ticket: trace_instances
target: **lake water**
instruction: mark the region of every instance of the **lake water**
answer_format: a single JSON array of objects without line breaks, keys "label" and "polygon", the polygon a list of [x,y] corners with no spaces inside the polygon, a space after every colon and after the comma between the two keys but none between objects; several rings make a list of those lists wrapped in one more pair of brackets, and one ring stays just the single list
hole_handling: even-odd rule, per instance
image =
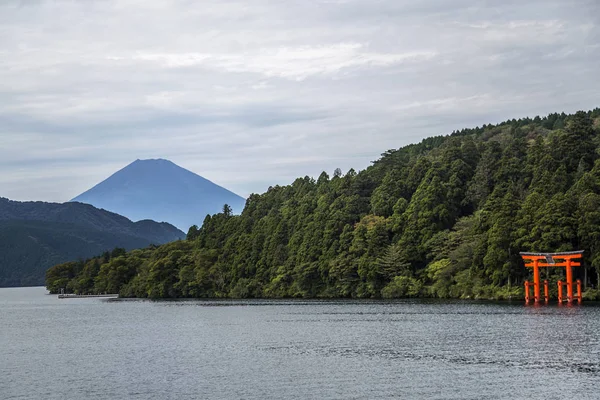
[{"label": "lake water", "polygon": [[337,301],[141,301],[94,299],[58,299],[41,288],[0,289],[0,399],[454,399],[600,399],[600,307],[589,304],[579,307],[526,307],[520,303],[508,304],[465,302],[401,301],[397,302]]}]

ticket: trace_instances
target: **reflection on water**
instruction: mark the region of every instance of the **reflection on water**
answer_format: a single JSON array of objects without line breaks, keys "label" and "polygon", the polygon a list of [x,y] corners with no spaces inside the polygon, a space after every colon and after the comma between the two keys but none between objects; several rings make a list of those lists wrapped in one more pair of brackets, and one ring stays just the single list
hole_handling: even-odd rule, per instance
[{"label": "reflection on water", "polygon": [[598,399],[596,385],[600,380],[600,307],[589,303],[579,307],[526,307],[519,303],[415,301],[380,302],[374,301],[197,301],[145,301],[89,299],[58,300],[55,296],[46,295],[43,288],[0,289],[0,398],[15,399],[45,398],[56,399],[104,398],[173,399],[217,398],[270,399],[290,398],[357,399],[369,398],[444,399],[478,399],[559,398],[576,393],[578,399]]}]

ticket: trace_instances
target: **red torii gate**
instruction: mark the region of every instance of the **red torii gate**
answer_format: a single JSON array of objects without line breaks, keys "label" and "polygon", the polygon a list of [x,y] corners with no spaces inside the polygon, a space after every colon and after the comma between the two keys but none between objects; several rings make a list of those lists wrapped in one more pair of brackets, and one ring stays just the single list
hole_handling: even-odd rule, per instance
[{"label": "red torii gate", "polygon": [[[576,299],[580,304],[582,300],[581,287],[581,281],[577,279],[577,294],[573,297],[573,278],[572,267],[581,266],[581,262],[574,262],[573,259],[581,259],[584,251],[577,251],[554,253],[541,253],[521,252],[520,254],[524,261],[526,267],[533,268],[533,274],[534,282],[525,281],[525,299],[527,303],[530,301],[530,292],[529,288],[533,285],[535,303],[541,302],[539,267],[565,267],[566,271],[566,283],[561,280],[557,281],[558,289],[558,301],[561,303],[566,300],[570,304]],[[549,300],[548,289],[548,281],[544,280],[544,297],[546,303]],[[563,298],[563,286],[567,285],[567,295],[566,299]]]}]

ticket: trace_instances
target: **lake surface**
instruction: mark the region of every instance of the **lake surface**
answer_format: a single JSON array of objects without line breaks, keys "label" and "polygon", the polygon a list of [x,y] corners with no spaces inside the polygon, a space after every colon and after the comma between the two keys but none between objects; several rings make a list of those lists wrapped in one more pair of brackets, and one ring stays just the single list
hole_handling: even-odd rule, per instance
[{"label": "lake surface", "polygon": [[141,301],[94,299],[58,299],[41,288],[0,289],[0,399],[442,399],[600,399],[600,306],[589,304],[579,307],[526,307],[520,303],[509,304],[465,302],[400,301],[396,302],[347,301]]}]

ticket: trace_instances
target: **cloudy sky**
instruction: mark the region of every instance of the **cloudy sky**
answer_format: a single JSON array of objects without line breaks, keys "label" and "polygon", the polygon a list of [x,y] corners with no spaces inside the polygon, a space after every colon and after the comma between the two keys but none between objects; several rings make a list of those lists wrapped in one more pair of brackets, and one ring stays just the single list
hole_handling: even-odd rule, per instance
[{"label": "cloudy sky", "polygon": [[266,190],[269,185],[290,183],[296,177],[347,168],[364,169],[384,151],[457,129],[518,117],[541,115],[557,111],[571,112],[600,106],[600,0],[505,0],[501,1],[429,0],[82,0],[78,1],[2,0],[0,4],[0,196],[18,200],[67,201],[138,158],[166,158],[244,196]]}]

